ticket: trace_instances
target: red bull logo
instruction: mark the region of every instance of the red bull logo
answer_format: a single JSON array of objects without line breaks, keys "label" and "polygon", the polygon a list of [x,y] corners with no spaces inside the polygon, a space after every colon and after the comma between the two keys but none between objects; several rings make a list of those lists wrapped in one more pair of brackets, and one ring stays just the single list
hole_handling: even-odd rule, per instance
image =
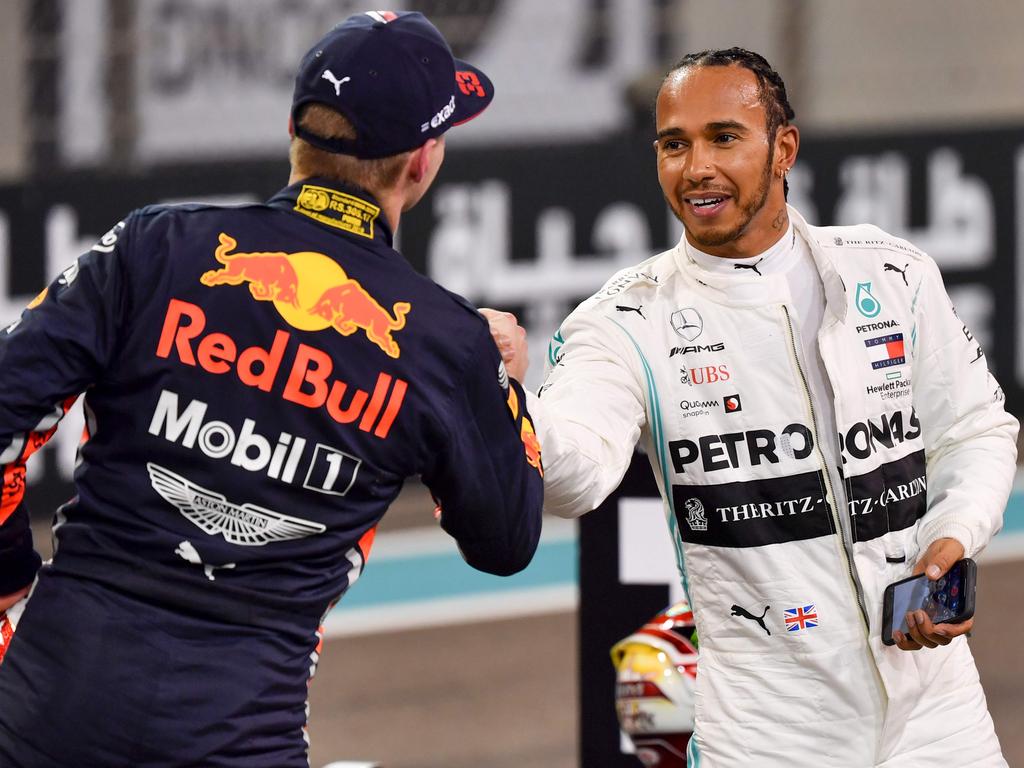
[{"label": "red bull logo", "polygon": [[400,350],[391,333],[405,328],[405,315],[412,309],[408,302],[396,302],[393,306],[393,317],[354,280],[347,281],[326,289],[309,312],[328,321],[335,330],[348,337],[358,329],[364,330],[368,338],[392,358],[400,357]]},{"label": "red bull logo", "polygon": [[310,251],[292,253],[278,252],[232,252],[237,246],[237,240],[221,232],[215,257],[224,267],[204,273],[200,279],[201,283],[208,286],[248,284],[250,293],[255,300],[272,302],[281,317],[290,325],[301,330],[321,330],[332,328],[343,336],[349,336],[361,330],[371,342],[392,358],[400,358],[400,347],[392,334],[404,328],[412,304],[402,301],[394,303],[390,312],[368,293],[357,280],[350,278],[341,266],[324,254]]},{"label": "red bull logo", "polygon": [[227,253],[237,246],[236,240],[222,232],[219,236],[220,245],[215,251],[215,258],[225,266],[220,269],[208,271],[199,280],[206,286],[249,284],[249,290],[254,299],[261,301],[285,302],[297,308],[298,276],[286,253]]},{"label": "red bull logo", "polygon": [[322,409],[339,424],[357,424],[358,429],[383,439],[387,437],[402,407],[408,386],[406,381],[380,371],[373,382],[363,382],[364,389],[334,375],[335,360],[332,355],[300,342],[291,354],[291,334],[280,329],[268,345],[241,348],[236,340],[225,332],[206,332],[207,316],[200,306],[177,299],[170,299],[156,350],[157,357],[168,359],[175,357],[184,365],[201,368],[209,373],[218,375],[233,374],[243,385],[276,394],[286,401],[312,409]]}]

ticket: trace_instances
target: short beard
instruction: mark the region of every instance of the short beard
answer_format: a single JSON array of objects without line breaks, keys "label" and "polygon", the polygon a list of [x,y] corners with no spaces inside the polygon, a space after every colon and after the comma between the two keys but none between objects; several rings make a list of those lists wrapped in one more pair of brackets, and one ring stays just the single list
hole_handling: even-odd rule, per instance
[{"label": "short beard", "polygon": [[[742,236],[756,214],[765,206],[769,193],[772,175],[771,171],[773,163],[774,146],[771,146],[768,159],[764,167],[759,186],[751,202],[740,208],[741,219],[737,225],[731,229],[705,232],[700,235],[694,232],[686,232],[697,247],[706,249],[722,246],[738,239]],[[676,216],[685,227],[682,217],[674,206],[670,206]]]}]

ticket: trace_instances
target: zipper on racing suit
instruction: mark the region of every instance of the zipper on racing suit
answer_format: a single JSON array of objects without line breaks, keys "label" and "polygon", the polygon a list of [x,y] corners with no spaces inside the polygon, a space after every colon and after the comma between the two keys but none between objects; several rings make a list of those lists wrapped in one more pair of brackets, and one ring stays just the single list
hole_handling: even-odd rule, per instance
[{"label": "zipper on racing suit", "polygon": [[815,439],[815,450],[819,458],[826,487],[827,501],[832,512],[833,521],[840,536],[842,554],[864,624],[866,633],[871,631],[862,588],[853,567],[853,556],[852,535],[842,523],[839,515],[836,495],[833,489],[828,466],[820,446],[820,436],[809,386],[797,349],[794,329],[788,308],[784,304],[782,307],[786,322],[791,350],[800,378],[811,417],[811,424]]}]

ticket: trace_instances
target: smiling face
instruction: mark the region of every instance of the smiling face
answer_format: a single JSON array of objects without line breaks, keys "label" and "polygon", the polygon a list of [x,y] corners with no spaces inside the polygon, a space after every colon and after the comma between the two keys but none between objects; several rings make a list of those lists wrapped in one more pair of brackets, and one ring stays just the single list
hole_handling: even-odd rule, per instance
[{"label": "smiling face", "polygon": [[783,235],[788,225],[781,173],[792,167],[800,140],[794,126],[780,126],[774,137],[770,137],[757,79],[753,72],[741,66],[687,67],[669,74],[659,93],[656,112],[658,177],[666,200],[685,228],[687,239],[692,245],[710,254],[730,258],[751,257],[767,249]]}]

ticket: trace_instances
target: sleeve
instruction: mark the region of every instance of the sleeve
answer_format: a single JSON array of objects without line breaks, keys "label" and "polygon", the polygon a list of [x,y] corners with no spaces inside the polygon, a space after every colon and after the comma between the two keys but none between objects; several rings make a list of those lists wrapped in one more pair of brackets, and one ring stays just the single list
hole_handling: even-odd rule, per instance
[{"label": "sleeve", "polygon": [[48,440],[79,394],[99,378],[116,349],[116,332],[123,306],[123,282],[119,266],[120,238],[126,224],[120,223],[49,285],[15,321],[0,331],[0,473],[3,483],[0,493],[0,595],[9,594],[31,583],[41,559],[33,550],[28,510],[24,503],[26,465],[28,458]]},{"label": "sleeve", "polygon": [[596,508],[620,483],[632,460],[634,449],[646,420],[646,408],[637,361],[638,355],[623,331],[601,316],[579,308],[566,321],[553,338],[547,357],[547,375],[538,395],[528,399],[545,457],[545,510],[560,517],[577,517]]},{"label": "sleeve", "polygon": [[925,446],[928,487],[928,509],[919,528],[918,542],[923,550],[938,538],[954,538],[963,545],[967,557],[975,557],[1001,528],[1003,512],[1012,486],[1016,465],[1017,420],[1005,411],[1003,391],[987,368],[984,352],[965,324],[958,318],[945,290],[939,270],[931,259],[924,259],[925,274],[918,287],[913,335],[920,346],[913,382],[915,407],[920,419]]},{"label": "sleeve", "polygon": [[510,575],[528,566],[539,541],[543,500],[543,470],[541,451],[527,408],[522,386],[508,377],[499,353],[483,323],[461,381],[441,417],[441,437],[422,477],[441,510],[440,526],[456,539],[465,561],[476,569],[499,575]]}]

